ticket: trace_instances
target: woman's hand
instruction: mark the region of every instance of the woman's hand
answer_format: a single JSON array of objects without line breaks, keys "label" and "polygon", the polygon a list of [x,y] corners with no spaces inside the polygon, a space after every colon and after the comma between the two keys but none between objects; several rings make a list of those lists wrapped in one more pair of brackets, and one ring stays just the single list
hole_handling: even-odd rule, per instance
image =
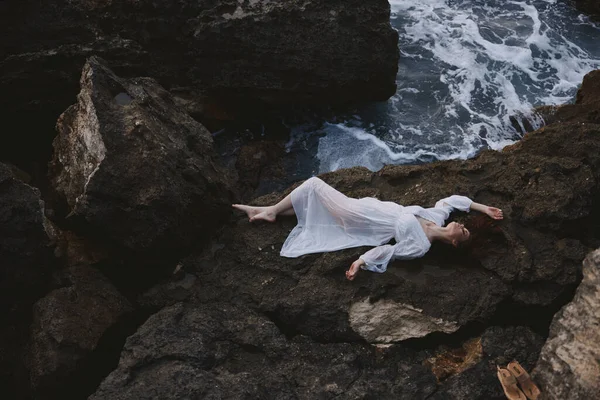
[{"label": "woman's hand", "polygon": [[359,258],[359,259],[352,263],[350,268],[346,273],[346,278],[351,281],[355,278],[359,271],[361,266],[365,264],[363,260]]},{"label": "woman's hand", "polygon": [[486,206],[486,208],[483,212],[493,219],[498,220],[502,220],[503,218],[503,212],[501,209],[494,207]]}]

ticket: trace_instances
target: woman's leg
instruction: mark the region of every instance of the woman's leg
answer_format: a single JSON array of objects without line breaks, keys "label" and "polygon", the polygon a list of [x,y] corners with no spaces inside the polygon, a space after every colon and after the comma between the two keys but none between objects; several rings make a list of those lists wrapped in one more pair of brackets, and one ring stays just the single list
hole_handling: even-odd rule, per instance
[{"label": "woman's leg", "polygon": [[263,220],[269,222],[275,222],[277,215],[291,216],[295,215],[291,199],[291,193],[278,203],[272,206],[262,207],[237,204],[232,204],[233,207],[246,213],[251,223],[258,220]]}]

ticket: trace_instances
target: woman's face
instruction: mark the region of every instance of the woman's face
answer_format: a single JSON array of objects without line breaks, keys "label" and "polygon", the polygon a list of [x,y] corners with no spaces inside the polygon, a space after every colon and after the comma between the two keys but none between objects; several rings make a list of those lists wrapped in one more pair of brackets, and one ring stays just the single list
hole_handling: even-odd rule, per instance
[{"label": "woman's face", "polygon": [[463,224],[460,224],[456,222],[451,222],[448,226],[450,232],[449,234],[453,245],[456,246],[460,243],[466,241],[470,238],[470,232],[465,228]]}]

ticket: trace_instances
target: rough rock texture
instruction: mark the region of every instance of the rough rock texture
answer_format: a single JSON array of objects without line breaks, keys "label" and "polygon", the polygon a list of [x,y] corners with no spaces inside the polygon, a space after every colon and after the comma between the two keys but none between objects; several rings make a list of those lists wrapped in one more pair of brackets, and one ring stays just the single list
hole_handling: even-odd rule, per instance
[{"label": "rough rock texture", "polygon": [[600,20],[600,4],[595,0],[575,0],[575,3],[578,9],[589,15],[596,20]]},{"label": "rough rock texture", "polygon": [[380,300],[373,302],[367,299],[352,304],[349,311],[349,319],[352,329],[358,333],[370,343],[384,343],[397,342],[412,338],[422,337],[432,332],[438,332],[451,333],[456,331],[459,327],[456,323],[425,315],[422,311],[411,306],[387,300]]},{"label": "rough rock texture", "polygon": [[[192,103],[200,101],[208,114],[215,114],[212,109],[227,108],[260,110],[262,104],[336,104],[359,101],[384,100],[393,95],[398,64],[397,32],[389,25],[390,7],[386,0],[361,1],[303,0],[272,1],[268,0],[185,0],[176,2],[91,0],[82,1],[60,0],[44,4],[30,0],[8,0],[0,3],[0,75],[0,106],[2,121],[10,126],[10,121],[18,122],[21,139],[13,135],[11,146],[3,144],[0,158],[13,157],[15,149],[30,148],[31,138],[51,134],[51,124],[70,103],[77,92],[77,78],[86,58],[95,55],[105,58],[121,73],[131,76],[151,76]],[[38,160],[43,149],[39,147],[30,160]],[[38,127],[37,132],[28,134],[29,123]]]},{"label": "rough rock texture", "polygon": [[[283,399],[348,398],[425,399],[437,392],[450,394],[438,398],[501,398],[500,384],[489,384],[494,378],[495,363],[518,357],[528,368],[535,359],[542,341],[526,328],[491,328],[479,339],[482,343],[481,360],[469,369],[471,385],[462,385],[449,379],[440,385],[425,362],[431,353],[398,346],[382,349],[357,343],[317,343],[305,337],[286,338],[271,321],[247,307],[217,302],[209,304],[175,305],[164,309],[150,318],[136,333],[128,338],[117,369],[105,379],[91,399],[172,398],[272,398]],[[487,384],[483,389],[476,386],[482,380]],[[484,397],[474,397],[469,394],[480,394]],[[467,397],[458,397],[456,393],[463,394]]]},{"label": "rough rock texture", "polygon": [[7,388],[4,395],[10,397],[13,386],[22,378],[18,376],[22,368],[21,347],[26,339],[26,330],[30,320],[30,310],[32,303],[44,294],[46,281],[51,272],[54,260],[49,235],[51,228],[44,215],[44,204],[41,199],[39,191],[17,179],[7,165],[0,163],[0,387]]},{"label": "rough rock texture", "polygon": [[33,300],[40,294],[39,285],[43,283],[45,277],[50,271],[52,253],[50,246],[49,230],[52,229],[44,214],[44,203],[41,199],[39,190],[28,185],[17,179],[7,165],[0,163],[0,273],[2,277],[0,281],[0,309],[3,316],[14,307],[18,307],[20,301]]},{"label": "rough rock texture", "polygon": [[[360,167],[321,175],[322,179],[351,197],[371,196],[401,204],[431,206],[439,199],[454,193],[466,195],[479,202],[498,206],[505,211],[506,219],[496,224],[484,215],[456,213],[455,218],[466,223],[473,231],[473,241],[468,248],[459,251],[437,243],[426,257],[409,262],[394,262],[385,274],[361,272],[356,281],[350,283],[345,280],[343,272],[365,249],[353,249],[288,259],[279,256],[280,248],[296,221],[292,218],[281,218],[276,224],[249,224],[243,215],[215,238],[211,251],[184,260],[187,267],[197,269],[203,283],[195,296],[202,301],[244,298],[258,305],[259,309],[270,316],[287,335],[306,335],[321,341],[349,341],[363,339],[374,342],[420,337],[432,332],[450,332],[470,322],[489,320],[501,306],[503,310],[526,307],[558,307],[566,302],[580,280],[581,262],[589,249],[600,246],[600,231],[597,223],[600,206],[600,126],[591,119],[598,104],[592,101],[574,105],[580,116],[565,123],[551,125],[525,136],[523,140],[500,152],[486,151],[473,160],[440,162],[422,166],[389,166],[374,174]],[[385,314],[385,309],[399,309],[418,309],[419,318],[412,318],[414,325],[402,327],[402,332],[388,329],[391,313]],[[256,200],[256,205],[273,204],[287,193],[268,195]],[[373,317],[372,308],[382,313],[381,318]],[[581,93],[586,93],[586,84],[591,81],[587,78]]]},{"label": "rough rock texture", "polygon": [[540,107],[536,110],[542,117],[547,125],[575,121],[585,121],[595,123],[600,123],[600,69],[589,73],[585,76],[582,85],[578,91],[575,104],[570,104],[558,106],[546,106]]},{"label": "rough rock texture", "polygon": [[493,399],[502,400],[506,399],[496,375],[496,365],[505,365],[514,360],[518,360],[525,369],[531,370],[539,354],[543,341],[540,337],[527,328],[521,327],[490,327],[481,335],[482,360],[471,367],[445,380],[436,393],[428,399],[440,400],[453,399],[459,400],[466,399]]},{"label": "rough rock texture", "polygon": [[550,329],[550,335],[543,348],[533,374],[534,379],[539,385],[545,399],[595,399],[600,392],[600,249],[587,256],[583,266],[583,280],[577,290],[574,299],[555,316]]},{"label": "rough rock texture", "polygon": [[171,95],[150,78],[121,79],[114,75],[100,59],[92,56],[84,66],[78,103],[66,110],[57,123],[58,135],[54,142],[55,154],[49,171],[54,189],[68,204],[68,219],[72,220],[78,230],[137,253],[145,251],[145,257],[166,256],[172,251],[204,241],[229,213],[232,198],[228,174],[218,164],[212,146],[212,137],[208,131],[175,105]]},{"label": "rough rock texture", "polygon": [[60,389],[67,379],[76,372],[80,362],[95,349],[101,337],[122,315],[132,310],[131,305],[96,269],[85,266],[77,266],[65,271],[61,277],[66,286],[53,291],[35,304],[29,352],[29,359],[32,387],[39,395],[49,399],[51,391]]}]

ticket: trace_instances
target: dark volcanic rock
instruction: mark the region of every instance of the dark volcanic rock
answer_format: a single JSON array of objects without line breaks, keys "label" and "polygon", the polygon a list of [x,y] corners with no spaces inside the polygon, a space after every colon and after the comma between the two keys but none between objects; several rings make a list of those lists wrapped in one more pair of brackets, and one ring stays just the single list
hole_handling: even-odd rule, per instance
[{"label": "dark volcanic rock", "polygon": [[287,340],[270,320],[243,306],[214,303],[189,306],[179,304],[166,308],[153,316],[133,335],[128,338],[117,369],[106,378],[91,399],[172,398],[249,398],[305,399],[342,397],[349,398],[363,398],[370,395],[389,399],[392,392],[397,400],[423,398],[434,391],[436,385],[434,376],[418,363],[418,357],[414,352],[406,351],[394,362],[377,360],[374,348],[345,343],[321,344],[302,338],[292,341]]},{"label": "dark volcanic rock", "polygon": [[[321,178],[351,197],[371,196],[405,205],[416,204],[431,206],[439,199],[455,193],[467,195],[476,201],[497,206],[505,211],[506,219],[497,224],[484,216],[457,214],[455,218],[466,223],[473,232],[473,241],[469,247],[458,251],[437,243],[425,258],[408,262],[395,262],[385,274],[361,273],[355,282],[346,282],[343,272],[365,249],[353,249],[288,259],[279,256],[280,248],[296,221],[284,218],[274,224],[249,224],[243,216],[214,240],[212,251],[187,260],[185,265],[197,267],[204,288],[196,294],[202,300],[245,298],[255,303],[289,335],[301,334],[325,341],[366,339],[370,342],[400,341],[438,331],[449,333],[472,321],[485,321],[492,317],[501,304],[504,311],[513,307],[559,307],[574,290],[580,279],[581,262],[589,248],[600,246],[600,231],[597,223],[600,206],[600,125],[583,117],[592,115],[597,103],[573,105],[580,109],[580,120],[552,125],[525,136],[523,140],[501,152],[486,151],[474,160],[441,162],[419,166],[387,166],[375,174],[359,167],[326,174]],[[272,204],[282,198],[283,194],[268,195],[256,200],[259,205]]]},{"label": "dark volcanic rock", "polygon": [[[0,158],[15,157],[15,149],[30,149],[32,136],[39,138],[40,128],[51,138],[50,124],[45,131],[41,122],[52,124],[58,114],[68,106],[77,92],[77,78],[86,59],[94,54],[107,59],[119,74],[130,76],[150,76],[185,97],[213,108],[260,111],[263,104],[274,106],[285,104],[339,104],[388,99],[395,91],[395,81],[398,64],[397,32],[389,25],[390,7],[386,0],[353,1],[309,0],[263,1],[213,0],[166,2],[144,1],[73,1],[61,0],[46,4],[28,0],[8,0],[0,3],[0,48],[5,49],[0,58],[0,107],[3,124],[19,126],[22,138],[10,138],[16,142],[1,146]],[[31,124],[37,127],[36,133],[26,135]],[[211,116],[215,111],[205,110]]]},{"label": "dark volcanic rock", "polygon": [[13,307],[18,307],[21,301],[31,301],[41,294],[40,287],[50,271],[52,252],[50,246],[51,242],[49,235],[51,228],[44,214],[44,203],[41,199],[39,191],[17,179],[7,165],[0,163],[0,273],[2,277],[0,281],[0,305],[2,316],[13,311]]},{"label": "dark volcanic rock", "polygon": [[547,106],[539,107],[537,110],[544,120],[547,125],[558,123],[575,122],[584,122],[600,123],[600,69],[589,73],[585,76],[582,85],[578,91],[575,104],[570,104],[558,106]]},{"label": "dark volcanic rock", "polygon": [[543,348],[533,374],[534,379],[539,385],[545,399],[596,399],[600,391],[600,249],[587,256],[583,266],[583,280],[577,290],[574,299],[555,316],[550,329],[550,335]]},{"label": "dark volcanic rock", "polygon": [[575,5],[576,3],[577,8],[589,15],[596,20],[600,20],[600,5],[597,0],[575,0]]},{"label": "dark volcanic rock", "polygon": [[33,302],[43,295],[46,289],[46,281],[51,272],[54,262],[49,233],[52,229],[44,214],[44,204],[40,197],[39,191],[17,179],[7,165],[0,163],[0,386],[6,388],[4,396],[11,397],[11,392],[22,389],[15,387],[21,384],[22,360],[21,349],[26,339],[26,331],[30,321],[30,308]]},{"label": "dark volcanic rock", "polygon": [[54,189],[68,204],[68,220],[72,220],[76,230],[134,252],[145,252],[146,259],[154,256],[169,257],[173,251],[205,240],[229,213],[232,198],[230,177],[219,165],[212,147],[212,137],[208,131],[175,105],[171,95],[150,78],[121,79],[112,73],[100,59],[93,57],[87,61],[82,74],[81,89],[77,104],[70,107],[60,118],[57,124],[59,134],[54,142],[55,154],[50,167],[50,174]]},{"label": "dark volcanic rock", "polygon": [[[437,200],[453,193],[465,194],[480,202],[504,208],[506,219],[496,223],[483,216],[459,214],[453,217],[468,224],[474,234],[471,247],[459,250],[436,244],[424,259],[394,263],[385,274],[361,272],[354,282],[345,281],[344,270],[366,249],[360,248],[290,259],[279,257],[279,249],[296,221],[283,218],[273,224],[251,224],[241,215],[218,234],[209,248],[182,261],[186,271],[198,278],[181,290],[170,284],[152,289],[158,304],[169,304],[180,296],[190,303],[171,306],[154,315],[126,343],[118,368],[105,379],[92,399],[161,397],[248,398],[306,398],[463,399],[468,398],[503,399],[502,389],[496,378],[496,367],[517,359],[527,369],[533,368],[544,340],[531,329],[539,330],[539,320],[565,302],[580,281],[580,263],[588,248],[600,245],[600,230],[597,224],[600,195],[600,125],[590,119],[597,104],[576,104],[577,119],[539,129],[501,152],[486,151],[473,160],[441,162],[423,166],[389,166],[376,173],[358,167],[322,175],[323,180],[352,197],[372,196],[405,204],[433,205]],[[594,331],[573,316],[577,308],[563,312],[570,333],[579,326]],[[571,335],[555,333],[576,365]],[[284,193],[275,193],[255,200],[257,204],[273,204],[293,188]],[[595,331],[580,337],[589,351],[581,354],[593,355]],[[596,321],[592,309],[581,311],[590,325]],[[589,304],[595,301],[591,285],[583,295]],[[484,325],[503,324],[484,329]]]},{"label": "dark volcanic rock", "polygon": [[480,339],[482,360],[464,371],[446,380],[434,395],[429,398],[434,399],[454,399],[458,400],[465,399],[493,399],[504,400],[505,398],[502,388],[496,376],[496,366],[505,366],[513,360],[518,360],[525,369],[531,370],[543,344],[543,340],[529,329],[524,327],[491,327],[486,330]]},{"label": "dark volcanic rock", "polygon": [[76,266],[64,272],[61,277],[67,286],[54,290],[35,304],[29,353],[29,361],[32,386],[38,397],[52,398],[54,391],[65,390],[65,384],[78,384],[69,380],[76,373],[81,361],[95,349],[102,335],[126,313],[132,310],[131,305],[96,269],[85,266]]},{"label": "dark volcanic rock", "polygon": [[[517,357],[528,369],[536,359],[542,344],[541,339],[525,327],[492,327],[477,338],[479,358],[455,376],[438,383],[429,366],[431,351],[415,350],[398,345],[386,348],[378,348],[359,343],[317,343],[305,337],[286,338],[271,321],[247,307],[218,303],[175,305],[164,309],[150,318],[136,333],[128,338],[117,369],[105,379],[91,399],[170,398],[257,398],[263,399],[368,398],[395,399],[454,398],[501,398],[502,390],[495,377],[496,364],[504,364]],[[437,356],[445,350],[440,348],[434,352]]]}]

